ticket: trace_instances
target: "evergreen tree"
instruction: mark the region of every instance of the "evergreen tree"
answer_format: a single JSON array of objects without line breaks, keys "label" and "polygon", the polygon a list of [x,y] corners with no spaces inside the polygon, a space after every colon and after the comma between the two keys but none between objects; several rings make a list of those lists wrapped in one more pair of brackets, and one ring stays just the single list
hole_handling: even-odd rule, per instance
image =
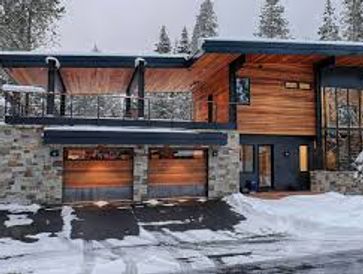
[{"label": "evergreen tree", "polygon": [[217,36],[218,32],[218,21],[217,16],[214,10],[214,3],[210,0],[205,0],[201,5],[199,15],[197,16],[195,26],[193,32],[191,46],[191,51],[194,52],[198,49],[198,42],[200,38],[205,38]]},{"label": "evergreen tree", "polygon": [[344,40],[353,41],[363,41],[363,0],[343,0],[344,8],[342,20],[343,28],[343,36]]},{"label": "evergreen tree", "polygon": [[51,1],[47,0],[1,0],[0,27],[0,48],[3,50],[32,50],[45,45],[54,44],[57,32],[56,31],[56,22],[65,14],[65,8],[63,5],[61,0],[55,0]]},{"label": "evergreen tree", "polygon": [[255,35],[256,36],[264,38],[270,38],[285,39],[290,38],[290,32],[288,27],[289,23],[287,19],[284,17],[285,9],[283,5],[281,4],[279,0],[267,0],[261,10],[259,26],[258,31]]},{"label": "evergreen tree", "polygon": [[92,52],[96,53],[100,53],[101,51],[98,47],[96,43],[95,43],[92,49]]},{"label": "evergreen tree", "polygon": [[320,37],[320,40],[331,41],[333,41],[340,40],[339,33],[339,28],[337,24],[337,20],[335,14],[335,9],[332,5],[332,4],[331,0],[326,0],[326,4],[324,13],[323,18],[323,23],[321,27],[320,26],[319,31],[318,33]]},{"label": "evergreen tree", "polygon": [[163,54],[170,53],[172,49],[171,44],[171,42],[167,32],[166,27],[164,24],[161,28],[159,40],[159,42],[155,45],[156,47],[155,51],[161,54]]},{"label": "evergreen tree", "polygon": [[177,53],[181,53],[190,54],[190,44],[188,31],[186,27],[184,27],[182,31],[180,41],[177,48]]}]

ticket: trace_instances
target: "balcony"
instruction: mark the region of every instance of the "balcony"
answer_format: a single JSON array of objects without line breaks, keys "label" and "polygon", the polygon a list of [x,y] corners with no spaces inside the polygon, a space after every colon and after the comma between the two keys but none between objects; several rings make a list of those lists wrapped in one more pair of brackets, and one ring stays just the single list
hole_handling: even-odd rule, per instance
[{"label": "balcony", "polygon": [[89,94],[75,95],[55,92],[49,93],[40,90],[34,91],[20,89],[4,92],[5,104],[4,108],[5,118],[5,122],[9,124],[42,125],[88,125],[111,126],[134,126],[165,127],[195,129],[232,129],[234,125],[227,123],[218,122],[218,107],[217,103],[212,101],[194,102],[190,93],[173,94],[169,96],[160,96],[160,94],[148,94],[143,98],[135,96],[127,96],[120,94]]}]

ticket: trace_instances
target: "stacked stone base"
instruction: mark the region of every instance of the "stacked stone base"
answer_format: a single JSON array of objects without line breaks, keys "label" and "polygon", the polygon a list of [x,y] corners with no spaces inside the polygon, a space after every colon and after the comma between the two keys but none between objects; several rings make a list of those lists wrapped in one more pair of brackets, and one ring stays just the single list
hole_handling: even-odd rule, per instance
[{"label": "stacked stone base", "polygon": [[352,171],[312,171],[311,174],[311,188],[312,192],[319,193],[332,192],[336,192],[349,195],[363,195],[363,181],[356,176],[356,172]]},{"label": "stacked stone base", "polygon": [[[34,203],[47,204],[61,204],[63,200],[63,151],[65,146],[58,145],[54,146],[44,145],[42,140],[43,128],[34,126],[13,126],[0,124],[0,203],[14,202],[24,204]],[[239,191],[239,136],[238,132],[228,132],[228,144],[224,146],[208,147],[208,198],[219,198]],[[134,166],[133,201],[138,202],[148,199],[148,168],[149,150],[150,146],[145,145],[141,146],[116,146],[121,148],[122,147],[132,148],[134,152]],[[76,145],[76,147],[90,147],[88,146]],[[66,147],[75,147],[71,145]]]}]

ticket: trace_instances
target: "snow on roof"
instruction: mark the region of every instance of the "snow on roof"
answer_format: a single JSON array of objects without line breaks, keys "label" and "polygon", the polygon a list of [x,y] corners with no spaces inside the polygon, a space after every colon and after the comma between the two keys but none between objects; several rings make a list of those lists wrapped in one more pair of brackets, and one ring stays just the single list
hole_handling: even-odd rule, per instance
[{"label": "snow on roof", "polygon": [[70,51],[64,51],[66,52],[58,51],[47,51],[35,50],[33,51],[0,51],[0,55],[6,56],[7,55],[18,55],[41,56],[56,56],[54,57],[62,56],[66,56],[99,57],[125,57],[156,58],[181,58],[188,59],[189,55],[187,54],[162,54],[155,52],[121,52],[123,53],[117,52],[92,52]]},{"label": "snow on roof", "polygon": [[82,126],[59,126],[45,127],[45,130],[52,131],[93,131],[97,132],[101,131],[120,132],[139,132],[143,133],[144,132],[165,133],[197,133],[196,131],[179,128],[171,129],[173,128],[160,128],[138,127],[118,127],[96,126],[86,126],[80,125]]},{"label": "snow on roof", "polygon": [[277,39],[255,38],[251,38],[231,37],[212,37],[208,38],[203,38],[202,41],[202,45],[204,41],[214,41],[219,42],[223,41],[228,42],[228,41],[233,42],[241,42],[262,43],[278,43],[295,44],[314,45],[312,44],[321,45],[328,45],[335,46],[333,45],[342,46],[362,46],[363,48],[363,43],[361,42],[343,41],[331,41],[309,40],[297,39],[292,40],[284,39]]},{"label": "snow on roof", "polygon": [[5,92],[13,92],[32,93],[44,93],[46,92],[44,88],[35,86],[31,86],[15,85],[5,84],[0,88]]}]

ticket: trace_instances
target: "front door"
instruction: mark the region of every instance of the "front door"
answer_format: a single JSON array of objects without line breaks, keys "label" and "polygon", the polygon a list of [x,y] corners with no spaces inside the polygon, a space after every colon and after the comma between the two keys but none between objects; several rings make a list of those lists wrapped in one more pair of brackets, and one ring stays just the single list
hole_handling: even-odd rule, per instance
[{"label": "front door", "polygon": [[271,189],[273,186],[273,171],[272,173],[273,167],[272,146],[270,145],[259,145],[258,148],[258,176],[259,188],[260,190],[264,190]]}]

